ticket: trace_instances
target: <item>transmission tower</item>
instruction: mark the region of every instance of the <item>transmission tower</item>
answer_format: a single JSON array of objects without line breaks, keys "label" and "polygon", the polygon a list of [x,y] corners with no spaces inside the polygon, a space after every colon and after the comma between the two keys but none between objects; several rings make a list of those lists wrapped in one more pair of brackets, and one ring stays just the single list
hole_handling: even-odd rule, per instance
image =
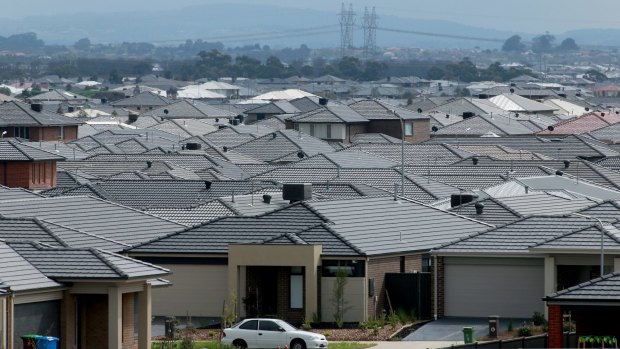
[{"label": "transmission tower", "polygon": [[375,7],[373,7],[371,13],[368,12],[368,7],[365,8],[363,29],[364,31],[364,48],[366,56],[370,56],[376,52],[376,37],[377,23],[378,17],[375,11]]},{"label": "transmission tower", "polygon": [[349,9],[347,10],[344,3],[342,3],[342,8],[339,14],[340,19],[341,35],[341,56],[344,57],[349,49],[353,47],[353,36],[355,21],[355,12],[353,11],[353,7],[351,3],[349,5]]}]

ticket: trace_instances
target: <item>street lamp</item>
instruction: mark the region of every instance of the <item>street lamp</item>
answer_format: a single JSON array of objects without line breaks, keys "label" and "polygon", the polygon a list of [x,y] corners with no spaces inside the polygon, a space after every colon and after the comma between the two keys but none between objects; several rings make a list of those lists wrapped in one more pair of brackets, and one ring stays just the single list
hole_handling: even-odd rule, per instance
[{"label": "street lamp", "polygon": [[405,132],[404,121],[400,114],[397,113],[396,110],[393,109],[388,111],[390,114],[394,115],[399,118],[401,126],[401,191],[403,198],[405,195],[405,191],[404,182],[405,184],[404,175],[404,150]]},{"label": "street lamp", "polygon": [[578,213],[572,213],[572,216],[573,215],[581,217],[588,219],[595,220],[598,222],[601,232],[600,237],[600,276],[601,278],[604,274],[604,230],[602,221],[598,218],[585,215]]}]

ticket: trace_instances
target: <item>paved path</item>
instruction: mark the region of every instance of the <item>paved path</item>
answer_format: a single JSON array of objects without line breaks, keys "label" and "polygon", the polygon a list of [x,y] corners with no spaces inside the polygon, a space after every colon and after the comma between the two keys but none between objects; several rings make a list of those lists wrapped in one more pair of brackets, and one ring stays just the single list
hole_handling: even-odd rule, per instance
[{"label": "paved path", "polygon": [[370,349],[424,349],[445,348],[449,347],[453,345],[463,344],[463,341],[376,341],[368,343],[374,343],[378,344]]},{"label": "paved path", "polygon": [[[488,318],[444,318],[438,320],[432,321],[422,326],[404,338],[403,341],[463,341],[463,327],[474,327],[474,338],[482,337],[488,335]],[[509,320],[504,319],[500,319],[499,324],[499,328],[503,331],[507,329]],[[523,319],[516,319],[512,321],[515,328],[519,326],[523,321]]]}]

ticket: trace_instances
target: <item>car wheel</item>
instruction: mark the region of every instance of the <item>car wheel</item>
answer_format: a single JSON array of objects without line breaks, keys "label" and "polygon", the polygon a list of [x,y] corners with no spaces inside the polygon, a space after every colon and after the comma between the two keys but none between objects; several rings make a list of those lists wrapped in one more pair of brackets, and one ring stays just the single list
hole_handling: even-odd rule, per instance
[{"label": "car wheel", "polygon": [[242,349],[246,349],[247,348],[247,344],[244,340],[240,339],[237,339],[233,341],[232,344],[234,347]]},{"label": "car wheel", "polygon": [[290,349],[306,349],[306,345],[304,341],[299,339],[297,339],[291,342],[291,344]]}]

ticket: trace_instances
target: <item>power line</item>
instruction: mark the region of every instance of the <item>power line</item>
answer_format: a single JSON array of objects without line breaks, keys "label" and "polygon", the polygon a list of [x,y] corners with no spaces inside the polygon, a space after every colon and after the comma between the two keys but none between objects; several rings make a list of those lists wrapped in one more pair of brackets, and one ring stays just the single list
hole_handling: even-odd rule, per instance
[{"label": "power line", "polygon": [[340,16],[339,20],[341,32],[341,55],[343,58],[346,54],[347,50],[353,47],[353,35],[355,27],[355,13],[353,9],[352,3],[349,4],[349,9],[347,10],[343,1],[341,11],[338,15]]},{"label": "power line", "polygon": [[450,34],[444,34],[427,32],[408,30],[378,27],[377,29],[383,31],[410,34],[426,36],[437,37],[442,37],[455,39],[470,40],[492,42],[499,42],[503,43],[506,39],[488,38],[480,37],[466,36]]}]

